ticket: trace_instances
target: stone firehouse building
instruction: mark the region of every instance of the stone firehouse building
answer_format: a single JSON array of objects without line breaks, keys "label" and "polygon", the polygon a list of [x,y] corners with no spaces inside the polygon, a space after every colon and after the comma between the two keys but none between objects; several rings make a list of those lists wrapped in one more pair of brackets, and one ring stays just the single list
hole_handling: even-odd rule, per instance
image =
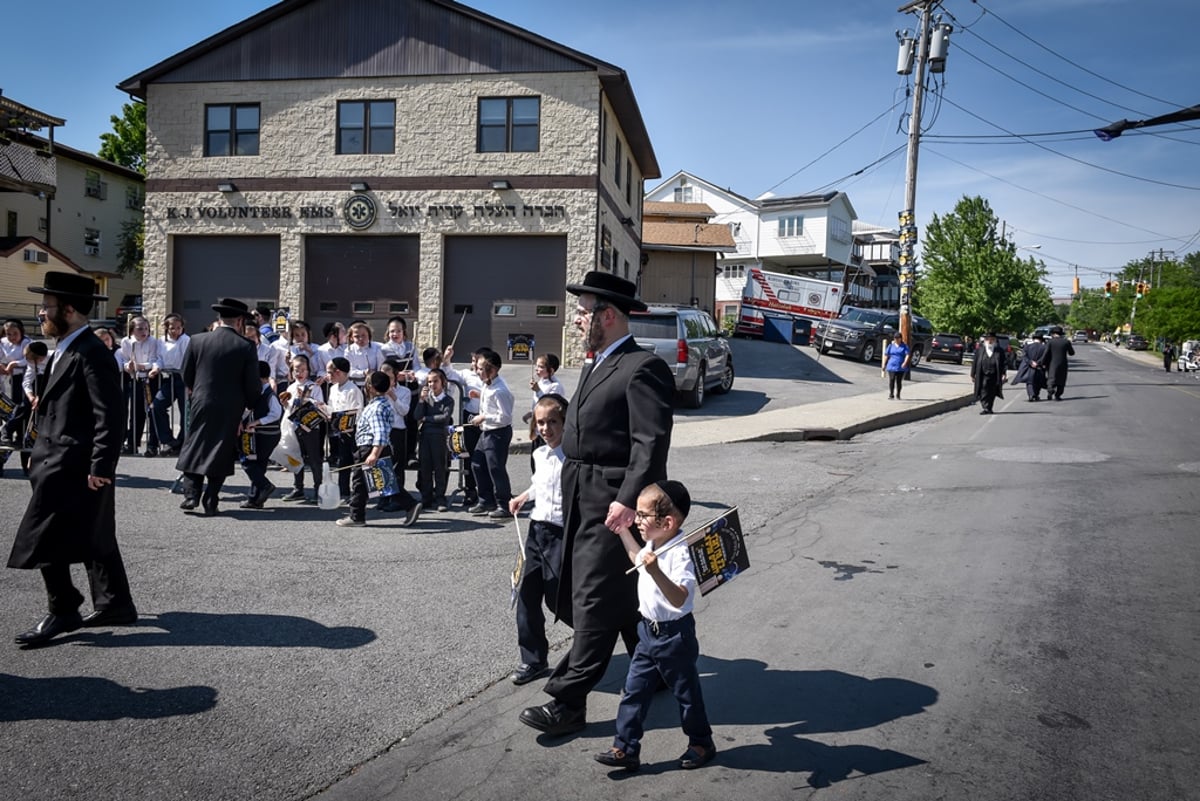
[{"label": "stone firehouse building", "polygon": [[621,69],[449,0],[285,0],[122,82],[119,88],[148,103],[144,302],[149,315],[181,311],[194,332],[213,318],[209,306],[219,297],[238,297],[257,307],[284,307],[319,330],[326,321],[367,320],[379,338],[388,316],[404,316],[419,347],[447,345],[460,324],[459,352],[487,344],[503,353],[511,333],[534,334],[538,350],[578,357],[576,338],[570,331],[575,301],[564,288],[596,268],[638,280],[641,248],[643,180],[661,176],[628,76]]}]

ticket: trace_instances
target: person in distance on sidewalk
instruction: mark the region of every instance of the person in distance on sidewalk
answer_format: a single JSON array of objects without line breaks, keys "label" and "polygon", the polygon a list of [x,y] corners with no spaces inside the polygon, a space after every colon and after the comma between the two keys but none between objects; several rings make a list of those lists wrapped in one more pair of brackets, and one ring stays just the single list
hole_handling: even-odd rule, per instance
[{"label": "person in distance on sidewalk", "polygon": [[981,404],[981,415],[992,414],[994,401],[997,397],[1002,398],[1002,390],[1006,377],[1007,364],[1006,355],[996,344],[997,338],[995,332],[985,334],[983,345],[977,350],[972,364],[971,375],[974,382],[975,396]]},{"label": "person in distance on sidewalk", "polygon": [[901,333],[896,331],[891,342],[884,351],[882,368],[888,379],[889,387],[889,399],[893,398],[900,399],[903,379],[910,366],[911,352]]}]

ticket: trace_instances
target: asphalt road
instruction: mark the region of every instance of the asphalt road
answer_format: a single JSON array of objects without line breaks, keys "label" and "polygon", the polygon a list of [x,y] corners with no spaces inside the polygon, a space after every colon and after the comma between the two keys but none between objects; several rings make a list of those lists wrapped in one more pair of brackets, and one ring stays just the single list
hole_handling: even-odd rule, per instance
[{"label": "asphalt road", "polygon": [[[1200,723],[1196,516],[1200,447],[1200,382],[1088,346],[1082,347],[1063,403],[1026,404],[1013,390],[991,418],[968,409],[846,442],[766,443],[689,448],[672,453],[671,473],[691,486],[699,511],[737,503],[750,538],[751,571],[698,604],[705,688],[721,755],[699,775],[670,769],[684,742],[667,696],[652,711],[641,772],[620,782],[588,758],[609,742],[624,657],[615,658],[581,735],[548,743],[514,720],[519,708],[545,699],[536,684],[514,689],[504,678],[516,660],[507,578],[515,555],[516,530],[455,514],[426,516],[410,531],[376,518],[367,529],[338,530],[334,513],[282,504],[208,520],[179,513],[168,460],[124,460],[121,541],[143,622],[136,627],[78,632],[35,652],[0,643],[0,798],[382,799],[740,797],[1137,799],[1198,799]],[[36,573],[0,573],[0,630],[16,633],[36,621],[45,604]],[[876,369],[825,356],[818,364],[838,377],[808,382],[809,392],[856,392],[851,369],[877,380]],[[10,468],[0,482],[0,517],[18,520],[29,492]],[[772,396],[773,371],[739,365],[738,391]],[[736,391],[699,411],[725,415]],[[513,457],[514,474],[528,475],[525,457]],[[551,640],[562,645],[569,632],[555,626]],[[795,357],[762,351],[767,362]]]}]

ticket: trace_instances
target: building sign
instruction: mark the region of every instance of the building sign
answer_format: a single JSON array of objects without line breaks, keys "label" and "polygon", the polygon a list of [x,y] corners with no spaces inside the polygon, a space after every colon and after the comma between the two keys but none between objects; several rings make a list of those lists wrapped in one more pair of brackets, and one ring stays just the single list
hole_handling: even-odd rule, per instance
[{"label": "building sign", "polygon": [[[465,220],[566,219],[566,210],[564,205],[514,205],[484,204],[474,205],[448,204],[404,205],[388,202],[385,213],[394,220]],[[165,210],[166,220],[195,221],[254,220],[331,220],[336,218],[334,205],[315,205],[296,206],[199,205],[195,206],[168,206]],[[368,195],[355,193],[343,206],[343,217],[347,225],[357,230],[364,230],[374,224],[379,214],[375,201]]]}]

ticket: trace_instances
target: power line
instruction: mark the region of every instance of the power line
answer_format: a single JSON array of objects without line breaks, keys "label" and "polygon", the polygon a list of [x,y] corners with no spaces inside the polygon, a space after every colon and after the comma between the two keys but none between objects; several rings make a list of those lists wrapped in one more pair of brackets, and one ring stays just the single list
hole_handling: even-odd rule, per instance
[{"label": "power line", "polygon": [[1182,242],[1180,238],[1171,236],[1132,224],[1126,221],[1107,216],[1048,195],[1021,185],[949,156],[932,148],[928,148],[929,152],[961,166],[1018,189],[1058,204],[1092,216],[1099,219],[1156,236],[1156,241],[1163,241]]},{"label": "power line", "polygon": [[856,176],[858,176],[870,169],[883,163],[893,158],[903,151],[907,149],[907,143],[898,147],[881,157],[861,168],[840,178],[836,179],[821,186],[810,190],[805,194],[817,194],[826,189]]},{"label": "power line", "polygon": [[[1183,185],[1135,175],[1089,162],[1053,149],[1033,140],[1025,140],[1032,145],[1062,158],[1109,173],[1136,180],[1158,185],[1194,191],[1200,191],[1200,186]],[[1013,133],[1000,125],[990,121],[972,112],[946,97],[945,101],[967,114],[983,122],[1007,133]]]},{"label": "power line", "polygon": [[997,13],[985,6],[977,0],[971,0],[974,4],[978,5],[983,12],[992,16],[1015,33],[1059,59],[1096,78],[1124,90],[1151,100],[1173,107],[1182,107],[1183,104],[1158,98],[1110,79],[1098,73],[1071,60],[1026,34],[1009,23]]},{"label": "power line", "polygon": [[812,160],[760,194],[764,194],[771,191],[787,182],[834,151],[882,118],[894,111],[901,101],[896,101],[893,105],[878,115],[858,129]]}]

